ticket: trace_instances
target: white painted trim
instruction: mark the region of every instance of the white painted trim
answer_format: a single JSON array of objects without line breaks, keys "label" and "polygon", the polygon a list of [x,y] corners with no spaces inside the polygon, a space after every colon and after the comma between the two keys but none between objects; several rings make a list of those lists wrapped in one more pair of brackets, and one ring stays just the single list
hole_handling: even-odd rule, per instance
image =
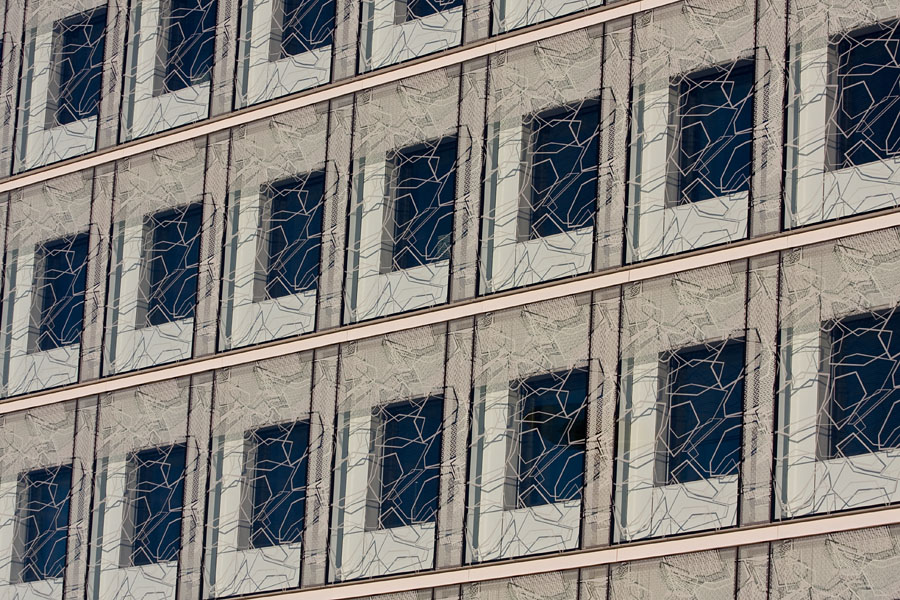
[{"label": "white painted trim", "polygon": [[599,8],[586,14],[580,15],[487,39],[477,43],[453,49],[396,66],[379,70],[305,92],[295,96],[252,107],[93,153],[65,162],[12,177],[0,182],[0,193],[24,187],[75,172],[130,157],[166,146],[197,138],[304,107],[391,83],[429,71],[445,68],[539,41],[649,10],[676,3],[682,0],[636,0]]}]

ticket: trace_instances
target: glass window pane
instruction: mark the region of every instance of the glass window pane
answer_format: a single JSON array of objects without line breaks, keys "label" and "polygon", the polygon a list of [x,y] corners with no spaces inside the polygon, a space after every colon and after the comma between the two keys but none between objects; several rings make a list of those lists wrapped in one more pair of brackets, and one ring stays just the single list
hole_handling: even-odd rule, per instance
[{"label": "glass window pane", "polygon": [[208,80],[212,66],[216,19],[216,0],[168,0],[171,4],[163,22],[163,33],[167,39],[164,63],[164,93],[180,90]]},{"label": "glass window pane", "polygon": [[71,466],[66,465],[47,469],[36,470],[22,475],[21,482],[26,496],[21,515],[24,525],[23,553],[21,579],[24,583],[52,578],[62,577],[65,569],[72,471]]},{"label": "glass window pane", "polygon": [[58,22],[56,26],[59,48],[58,56],[59,92],[55,114],[55,124],[62,125],[98,114],[105,43],[106,8],[98,9]]},{"label": "glass window pane", "polygon": [[145,228],[149,233],[148,263],[145,267],[149,276],[147,287],[147,326],[153,326],[193,317],[197,290],[197,271],[199,259],[199,236],[202,208],[199,204],[155,214],[147,218]]},{"label": "glass window pane", "polygon": [[334,23],[334,5],[332,0],[283,0],[283,13],[281,17],[280,55],[274,58],[282,58],[301,54],[313,50],[332,46]]},{"label": "glass window pane", "polygon": [[135,482],[133,492],[133,529],[131,553],[131,564],[135,566],[146,565],[176,560],[181,545],[181,521],[183,498],[183,483],[185,467],[185,446],[181,444],[168,447],[150,449],[135,453],[131,459]]},{"label": "glass window pane", "polygon": [[77,235],[44,243],[39,248],[39,259],[43,264],[35,283],[40,299],[40,320],[38,346],[39,350],[48,350],[80,342],[82,329],[88,244],[88,233],[82,233]]}]

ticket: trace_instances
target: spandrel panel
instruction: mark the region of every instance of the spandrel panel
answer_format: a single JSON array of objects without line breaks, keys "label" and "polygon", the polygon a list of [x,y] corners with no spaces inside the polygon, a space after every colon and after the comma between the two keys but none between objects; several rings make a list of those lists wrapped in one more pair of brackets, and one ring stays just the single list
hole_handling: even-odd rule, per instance
[{"label": "spandrel panel", "polygon": [[306,108],[237,129],[232,132],[231,164],[229,170],[229,205],[226,216],[227,225],[220,335],[220,346],[223,350],[309,332],[314,330],[320,263],[325,190],[325,157],[327,108],[326,104]]},{"label": "spandrel panel", "polygon": [[28,3],[27,11],[24,61],[21,83],[15,166],[16,173],[90,152],[95,150],[106,41],[107,10],[106,3],[96,0],[69,0],[61,3],[39,2]]},{"label": "spandrel panel", "polygon": [[600,69],[603,40],[599,29],[578,32],[491,57],[487,123],[487,154],[483,187],[482,246],[480,265],[482,294],[590,272],[592,266],[595,218],[598,196]]},{"label": "spandrel panel", "polygon": [[784,226],[790,228],[895,206],[900,202],[900,56],[900,28],[896,3],[880,0],[869,0],[848,4],[826,0],[803,0],[792,7],[789,17],[785,203]]},{"label": "spandrel panel", "polygon": [[188,437],[187,421],[190,391],[188,380],[182,378],[117,392],[101,398],[97,433],[90,564],[86,597],[94,600],[168,598],[175,598],[181,540],[181,517],[186,504],[194,500],[185,496],[185,484],[193,468],[186,460]]},{"label": "spandrel panel", "polygon": [[716,13],[682,10],[681,6],[657,9],[634,28],[631,136],[627,220],[627,261],[634,262],[739,240],[747,237],[753,162],[755,3],[744,0],[731,0],[716,7]]},{"label": "spandrel panel", "polygon": [[337,434],[330,551],[331,580],[338,581],[433,569],[444,430],[454,423],[456,399],[445,399],[444,378],[446,335],[443,325],[402,332],[341,347],[337,416]]},{"label": "spandrel panel", "polygon": [[303,354],[287,356],[217,372],[213,420],[211,469],[208,502],[204,597],[213,598],[280,590],[299,586],[305,513],[309,447],[314,443],[310,439],[311,405],[312,356]]},{"label": "spandrel panel", "polygon": [[575,600],[579,597],[578,590],[579,571],[575,570],[569,570],[537,574],[463,585],[460,596],[461,600],[517,600],[538,597],[548,600]]},{"label": "spandrel panel", "polygon": [[745,335],[746,272],[744,263],[731,263],[626,286],[623,292],[621,375],[616,458],[615,541],[626,541],[736,526],[738,502],[738,471],[740,466],[747,339]]},{"label": "spandrel panel", "polygon": [[75,426],[75,402],[68,402],[0,416],[0,593],[3,597],[51,600],[62,600],[66,566],[70,517],[78,518],[71,508],[77,483],[84,475],[84,464],[73,464]]},{"label": "spandrel panel", "polygon": [[900,246],[900,231],[891,229],[786,252],[782,260],[780,346],[778,394],[779,405],[775,470],[776,476],[775,515],[784,518],[900,502],[900,392],[896,375],[900,335],[900,279],[897,275]]},{"label": "spandrel panel", "polygon": [[240,5],[242,29],[238,42],[238,65],[236,83],[236,109],[327,83],[331,80],[331,74],[336,2],[332,0],[244,0]]},{"label": "spandrel panel", "polygon": [[482,316],[477,319],[466,535],[466,561],[478,562],[574,549],[579,547],[585,448],[587,401],[591,387],[597,384],[589,380],[589,360],[590,298],[580,295]]},{"label": "spandrel panel", "polygon": [[356,98],[355,136],[350,208],[344,321],[348,323],[428,307],[446,302],[448,297],[454,207],[458,192],[458,109],[459,80],[457,70],[445,69],[417,76],[394,85],[360,93]]},{"label": "spandrel panel", "polygon": [[491,3],[493,10],[493,33],[498,34],[592,8],[603,5],[605,0],[495,0]]},{"label": "spandrel panel", "polygon": [[722,600],[735,597],[735,574],[736,550],[724,549],[611,565],[610,570],[609,586],[610,598],[631,598],[643,600],[672,600],[679,599],[702,600]]},{"label": "spandrel panel", "polygon": [[93,177],[93,170],[48,181],[14,193],[11,201],[6,254],[6,282],[3,308],[4,322],[0,335],[4,356],[2,376],[4,395],[15,395],[78,382],[84,314]]},{"label": "spandrel panel", "polygon": [[113,211],[112,246],[104,355],[104,374],[118,373],[190,358],[192,349],[202,215],[205,154],[205,139],[174,145],[146,155],[119,162],[116,167],[116,188]]}]

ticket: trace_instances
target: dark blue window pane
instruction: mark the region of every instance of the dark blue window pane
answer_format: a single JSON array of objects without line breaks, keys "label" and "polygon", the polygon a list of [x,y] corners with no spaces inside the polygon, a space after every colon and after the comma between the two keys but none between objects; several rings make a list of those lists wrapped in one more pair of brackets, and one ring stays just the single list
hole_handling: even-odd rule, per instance
[{"label": "dark blue window pane", "polygon": [[677,159],[680,183],[678,203],[689,203],[749,190],[752,155],[753,93],[754,71],[752,63],[740,62],[726,68],[719,68],[696,75],[688,75],[681,80],[678,90],[679,94],[678,114],[680,119],[680,140]]},{"label": "dark blue window pane", "polygon": [[900,153],[900,23],[894,23],[889,26],[881,26],[864,34],[847,36],[837,44],[837,74],[838,84],[837,129],[837,153],[836,168],[842,168],[881,160]]},{"label": "dark blue window pane", "polygon": [[284,10],[281,28],[280,55],[276,58],[285,58],[332,45],[335,11],[333,0],[284,0]]},{"label": "dark blue window pane", "polygon": [[535,377],[520,382],[518,391],[522,413],[518,475],[518,505],[522,507],[537,506],[582,498],[586,425],[585,406],[587,391],[587,372],[576,370]]},{"label": "dark blue window pane", "polygon": [[35,283],[40,305],[40,321],[39,325],[38,348],[44,351],[79,342],[82,330],[88,244],[88,233],[73,236],[44,243],[38,248],[37,257],[40,267],[39,275]]},{"label": "dark blue window pane", "polygon": [[669,427],[667,443],[668,459],[668,483],[683,483],[736,474],[740,458],[743,403],[745,344],[740,340],[683,349],[673,353],[668,359],[667,395],[669,402]]},{"label": "dark blue window pane", "polygon": [[148,252],[149,262],[146,268],[149,275],[147,298],[147,324],[153,326],[193,317],[196,297],[199,254],[199,241],[202,211],[200,204],[148,216],[146,225],[152,245]]},{"label": "dark blue window pane", "polygon": [[135,453],[131,459],[135,474],[135,488],[133,492],[133,510],[132,565],[137,566],[177,560],[180,547],[182,506],[183,502],[183,483],[185,467],[185,445],[175,445],[168,447],[151,449]]},{"label": "dark blue window pane", "polygon": [[425,17],[440,12],[463,6],[463,0],[407,0],[406,9],[407,13],[406,20],[412,20]]},{"label": "dark blue window pane", "polygon": [[30,582],[63,576],[66,561],[67,539],[67,531],[69,519],[69,500],[71,488],[72,470],[70,465],[33,471],[23,475],[20,483],[24,487],[25,500],[21,515],[23,520],[24,530],[22,565],[22,582]]},{"label": "dark blue window pane", "polygon": [[833,324],[830,334],[831,342],[831,380],[829,453],[830,457],[859,455],[900,446],[900,362],[900,313],[890,312],[849,317]]},{"label": "dark blue window pane", "polygon": [[532,131],[529,150],[531,163],[530,226],[526,239],[534,239],[574,230],[593,224],[597,190],[598,148],[598,106],[594,101],[583,104],[554,110],[534,116],[526,125]]},{"label": "dark blue window pane", "polygon": [[266,272],[266,297],[272,299],[315,289],[319,271],[319,265],[322,219],[322,208],[324,200],[324,173],[319,172],[300,178],[287,180],[267,185],[265,192],[272,204],[268,224],[268,264]]},{"label": "dark blue window pane", "polygon": [[163,21],[163,32],[167,43],[165,63],[164,92],[170,92],[180,90],[208,80],[213,60],[214,42],[216,19],[216,0],[171,0],[170,9]]},{"label": "dark blue window pane", "polygon": [[56,56],[58,61],[59,91],[55,115],[56,124],[61,125],[97,115],[100,97],[105,41],[106,8],[100,8],[56,23],[55,28],[59,47]]},{"label": "dark blue window pane", "polygon": [[249,435],[254,448],[255,462],[252,469],[253,485],[253,509],[251,517],[251,529],[250,546],[256,548],[295,543],[301,540],[304,526],[307,471],[308,426],[305,422],[286,425],[279,425],[258,430]]},{"label": "dark blue window pane", "polygon": [[396,178],[394,191],[395,223],[393,241],[393,270],[407,269],[449,258],[452,233],[453,211],[456,182],[455,166],[457,146],[455,138],[434,144],[428,144],[402,150],[395,155]]},{"label": "dark blue window pane", "polygon": [[382,427],[381,454],[381,489],[379,507],[379,523],[381,528],[390,528],[434,521],[437,508],[439,476],[441,456],[441,437],[443,414],[443,397],[430,397],[425,399],[386,406],[379,411]]}]

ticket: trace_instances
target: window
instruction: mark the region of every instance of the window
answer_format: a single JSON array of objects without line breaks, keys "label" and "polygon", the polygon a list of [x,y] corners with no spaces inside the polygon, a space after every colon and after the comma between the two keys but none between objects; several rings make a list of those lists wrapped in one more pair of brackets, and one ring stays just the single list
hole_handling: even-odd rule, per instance
[{"label": "window", "polygon": [[749,190],[751,171],[753,128],[753,95],[754,71],[752,63],[744,61],[684,76],[676,83],[677,101],[677,132],[678,146],[675,153],[675,175],[674,180],[678,181],[676,204],[686,204]]},{"label": "window", "polygon": [[828,388],[829,404],[828,437],[828,457],[853,456],[900,446],[900,380],[900,312],[886,312],[851,316],[830,324],[830,354],[829,358],[830,384]]},{"label": "window", "polygon": [[838,169],[882,160],[900,153],[900,21],[887,25],[879,25],[841,37],[833,47],[837,81],[836,122],[833,167]]},{"label": "window", "polygon": [[397,8],[398,14],[397,23],[419,19],[441,12],[450,10],[463,5],[462,0],[398,0]]},{"label": "window", "polygon": [[168,4],[168,11],[162,20],[162,39],[165,44],[163,89],[162,93],[177,91],[209,80],[213,60],[216,19],[216,0],[165,0]]},{"label": "window", "polygon": [[264,186],[264,194],[269,200],[268,222],[264,225],[267,229],[267,262],[265,266],[265,298],[273,299],[315,289],[319,271],[320,245],[322,222],[322,208],[324,200],[324,172],[316,172],[303,177],[281,181]]},{"label": "window", "polygon": [[741,454],[741,431],[743,407],[745,345],[742,340],[722,342],[673,351],[666,360],[667,376],[664,396],[668,402],[668,430],[663,454],[667,464],[666,477],[662,478],[664,484],[683,483],[736,474]]},{"label": "window", "polygon": [[586,428],[585,405],[587,394],[587,372],[579,370],[573,370],[533,377],[518,383],[518,395],[521,412],[517,482],[517,507],[532,507],[579,499],[582,495]]},{"label": "window", "polygon": [[282,11],[275,11],[274,34],[272,38],[271,60],[276,60],[331,46],[333,42],[333,32],[335,13],[333,0],[283,0]]},{"label": "window", "polygon": [[307,477],[308,426],[305,422],[285,425],[279,425],[256,430],[248,435],[252,456],[251,482],[252,510],[250,521],[250,548],[258,548],[295,543],[301,540],[305,518],[305,500]]},{"label": "window", "polygon": [[21,582],[31,582],[62,577],[65,569],[69,515],[69,504],[72,476],[72,467],[67,465],[46,469],[36,470],[23,474],[20,479],[20,487],[23,491],[24,496],[20,514],[22,527]]},{"label": "window", "polygon": [[76,235],[43,243],[37,249],[36,256],[38,267],[35,285],[40,318],[38,330],[37,347],[41,352],[80,342],[82,331],[88,245],[88,233]]},{"label": "window", "polygon": [[452,240],[453,210],[456,183],[455,168],[457,146],[455,138],[404,149],[396,152],[392,160],[394,177],[392,193],[393,211],[393,227],[388,227],[388,232],[392,234],[386,245],[393,250],[384,270],[391,271],[407,269],[448,259]]},{"label": "window", "polygon": [[102,77],[105,41],[106,8],[99,8],[56,22],[54,29],[54,50],[58,90],[56,105],[51,115],[53,121],[50,126],[63,125],[94,116],[98,114]]},{"label": "window", "polygon": [[185,468],[185,445],[175,445],[167,447],[149,449],[134,453],[130,459],[134,485],[131,493],[133,500],[133,529],[131,537],[131,566],[140,566],[176,560],[180,548],[182,507],[183,503],[183,483]]},{"label": "window", "polygon": [[147,264],[145,268],[147,279],[145,292],[146,298],[146,325],[154,326],[193,317],[196,295],[201,213],[201,205],[197,204],[151,215],[145,219],[145,238],[150,246],[147,250]]},{"label": "window", "polygon": [[378,489],[378,528],[391,528],[435,521],[437,509],[441,455],[441,436],[443,416],[443,397],[429,397],[423,399],[389,405],[379,409],[377,415],[380,426],[379,437],[380,479]]},{"label": "window", "polygon": [[529,218],[520,222],[528,228],[519,235],[520,240],[536,239],[592,225],[597,194],[598,144],[598,106],[596,102],[586,102],[582,104],[559,108],[532,116],[526,120],[525,126],[529,139],[526,150],[529,162],[530,180],[530,193],[525,194],[528,204],[525,208]]}]

